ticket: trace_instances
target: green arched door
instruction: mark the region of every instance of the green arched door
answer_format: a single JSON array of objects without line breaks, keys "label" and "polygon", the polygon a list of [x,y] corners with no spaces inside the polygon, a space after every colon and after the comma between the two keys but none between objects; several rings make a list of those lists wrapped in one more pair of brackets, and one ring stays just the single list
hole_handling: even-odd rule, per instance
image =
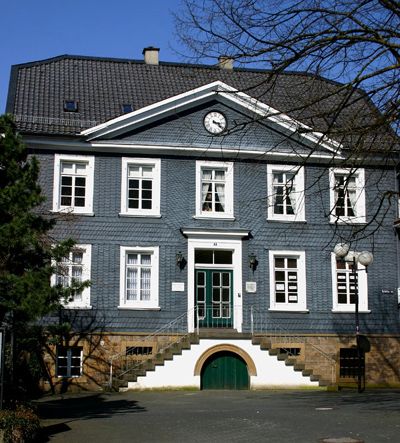
[{"label": "green arched door", "polygon": [[201,389],[214,389],[237,390],[242,390],[249,389],[249,378],[247,366],[244,360],[238,355],[228,351],[222,351],[214,354],[207,359],[203,366],[201,373]]}]

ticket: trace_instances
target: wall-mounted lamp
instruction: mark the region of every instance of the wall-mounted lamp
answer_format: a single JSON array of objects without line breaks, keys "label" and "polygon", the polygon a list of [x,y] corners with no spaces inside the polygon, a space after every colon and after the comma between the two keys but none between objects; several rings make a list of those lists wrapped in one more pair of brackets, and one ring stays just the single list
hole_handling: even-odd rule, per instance
[{"label": "wall-mounted lamp", "polygon": [[248,259],[250,270],[251,268],[254,273],[254,271],[256,268],[258,263],[256,255],[252,253],[253,254],[249,254]]},{"label": "wall-mounted lamp", "polygon": [[181,270],[184,267],[186,262],[181,251],[179,251],[176,255],[176,264]]}]

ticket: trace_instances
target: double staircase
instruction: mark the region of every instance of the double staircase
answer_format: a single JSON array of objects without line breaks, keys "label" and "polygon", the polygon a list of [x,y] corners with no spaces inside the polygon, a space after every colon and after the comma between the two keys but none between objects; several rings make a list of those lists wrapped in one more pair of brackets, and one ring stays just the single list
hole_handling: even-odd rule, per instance
[{"label": "double staircase", "polygon": [[[291,366],[295,372],[299,372],[310,380],[316,382],[322,387],[336,386],[336,361],[319,348],[307,342],[305,338],[281,333],[268,334],[260,333],[239,333],[231,329],[200,329],[199,332],[191,333],[171,334],[171,340],[165,340],[165,344],[157,350],[155,354],[140,358],[136,355],[117,355],[112,359],[110,378],[108,387],[113,390],[122,390],[127,387],[129,382],[136,382],[138,377],[146,376],[151,371],[155,371],[157,367],[164,365],[166,361],[173,360],[176,356],[181,355],[184,350],[190,350],[192,345],[199,344],[201,339],[228,339],[232,340],[243,339],[251,340],[252,345],[258,346],[269,354],[284,362],[286,366]],[[146,338],[154,340],[157,335],[165,338],[166,330],[160,330]],[[165,329],[171,329],[171,324]]]}]

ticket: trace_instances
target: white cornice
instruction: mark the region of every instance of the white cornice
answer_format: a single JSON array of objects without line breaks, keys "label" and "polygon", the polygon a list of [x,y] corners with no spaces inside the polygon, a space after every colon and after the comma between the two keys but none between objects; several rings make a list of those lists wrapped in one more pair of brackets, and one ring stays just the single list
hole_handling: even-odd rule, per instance
[{"label": "white cornice", "polygon": [[304,153],[304,155],[297,153],[270,151],[263,151],[260,149],[223,148],[219,147],[214,148],[198,146],[151,145],[137,144],[133,144],[129,142],[108,140],[84,142],[42,137],[30,137],[24,139],[25,143],[32,149],[58,150],[96,154],[96,152],[130,154],[159,155],[168,155],[191,156],[220,159],[222,157],[226,158],[257,159],[261,160],[270,159],[280,161],[284,160],[295,162],[303,162],[308,159],[317,162],[330,162],[334,159],[343,161],[345,157],[322,152],[314,152],[310,154]]},{"label": "white cornice", "polygon": [[181,232],[185,237],[192,238],[242,238],[250,236],[250,231],[242,229],[222,230],[204,229],[182,228]]}]

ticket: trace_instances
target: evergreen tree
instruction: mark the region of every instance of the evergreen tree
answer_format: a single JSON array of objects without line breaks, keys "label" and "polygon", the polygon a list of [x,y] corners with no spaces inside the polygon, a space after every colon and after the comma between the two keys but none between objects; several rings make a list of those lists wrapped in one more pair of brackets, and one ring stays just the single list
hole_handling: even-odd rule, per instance
[{"label": "evergreen tree", "polygon": [[15,362],[17,356],[32,352],[31,346],[25,345],[34,342],[42,342],[40,337],[35,337],[35,320],[54,312],[77,291],[90,283],[73,282],[69,288],[51,285],[51,277],[55,272],[55,264],[68,254],[75,243],[70,239],[56,243],[51,237],[51,231],[56,222],[55,218],[40,213],[40,208],[45,199],[38,184],[39,164],[36,158],[29,154],[20,136],[17,132],[11,116],[3,114],[0,118],[0,324],[5,324],[13,337],[8,365],[9,378],[11,382],[18,371]]}]

